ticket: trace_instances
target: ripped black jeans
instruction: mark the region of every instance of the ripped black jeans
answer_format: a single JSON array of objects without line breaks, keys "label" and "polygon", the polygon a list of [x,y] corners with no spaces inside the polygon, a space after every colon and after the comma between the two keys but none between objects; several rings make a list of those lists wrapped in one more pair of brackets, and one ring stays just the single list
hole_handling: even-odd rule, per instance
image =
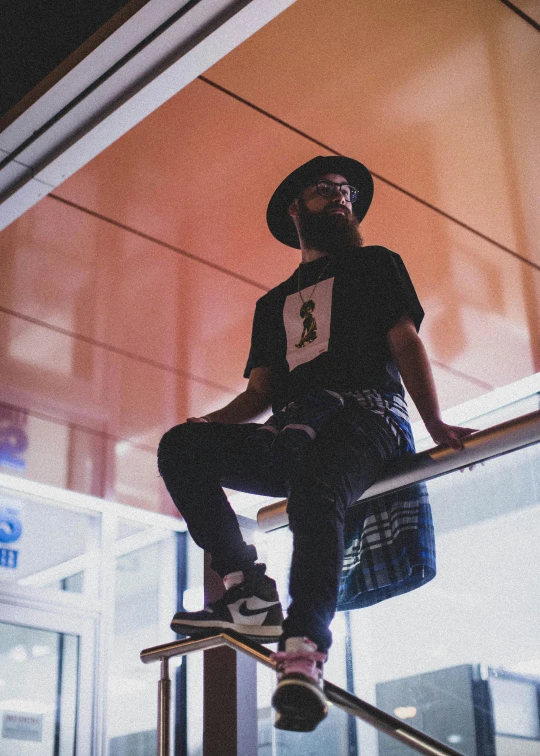
[{"label": "ripped black jeans", "polygon": [[210,554],[212,568],[222,577],[230,572],[249,569],[257,559],[255,547],[244,543],[236,518],[222,487],[257,494],[288,498],[289,525],[294,537],[289,590],[291,601],[283,628],[283,637],[304,636],[315,642],[322,652],[331,646],[330,623],[335,613],[343,560],[343,529],[345,512],[380,475],[386,463],[398,454],[398,442],[384,418],[370,411],[347,403],[345,409],[319,433],[303,463],[287,471],[277,462],[265,468],[245,454],[246,438],[256,430],[257,424],[186,423],[174,427],[163,436],[158,449],[158,468],[172,499],[187,523],[188,530],[197,544]]}]

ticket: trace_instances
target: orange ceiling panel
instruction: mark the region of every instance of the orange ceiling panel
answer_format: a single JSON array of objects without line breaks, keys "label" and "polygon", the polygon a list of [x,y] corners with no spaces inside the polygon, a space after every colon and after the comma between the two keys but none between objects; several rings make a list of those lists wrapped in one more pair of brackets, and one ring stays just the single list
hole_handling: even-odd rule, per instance
[{"label": "orange ceiling panel", "polygon": [[538,0],[517,0],[512,4],[514,5],[530,17],[534,21],[538,24],[540,24],[540,5]]},{"label": "orange ceiling panel", "polygon": [[[4,350],[1,371],[4,396],[21,396],[22,406],[44,407],[138,444],[154,446],[165,428],[189,414],[202,414],[223,403],[246,384],[242,378],[255,299],[293,272],[300,255],[276,242],[265,228],[265,208],[274,188],[292,168],[325,150],[307,136],[361,159],[377,174],[374,204],[363,226],[366,243],[383,244],[402,254],[427,312],[422,332],[435,365],[443,407],[540,370],[540,269],[511,255],[512,250],[540,264],[537,177],[538,77],[534,76],[540,50],[538,34],[500,3],[484,0],[476,3],[410,0],[330,4],[322,0],[299,0],[208,72],[207,77],[232,91],[229,95],[198,79],[107,149],[0,235],[2,248],[0,290]],[[282,124],[238,100],[237,94],[286,122]],[[471,226],[468,231],[443,213]],[[287,123],[309,135],[294,133]]]},{"label": "orange ceiling panel", "polygon": [[262,290],[122,229],[114,225],[51,198],[46,198],[0,234],[3,250],[0,281],[0,305],[12,311],[139,358],[212,384],[234,394],[243,384],[242,373],[248,353],[254,304]]},{"label": "orange ceiling panel", "polygon": [[263,289],[273,286],[277,279],[286,277],[299,261],[299,255],[275,241],[266,228],[265,217],[267,203],[274,189],[286,173],[298,164],[320,153],[320,149],[206,84],[197,80],[156,111],[54,191],[58,195],[215,264],[222,266],[258,283]]},{"label": "orange ceiling panel", "polygon": [[123,439],[154,451],[164,431],[190,415],[203,414],[230,400],[231,396],[206,384],[179,376],[115,353],[104,347],[95,346],[49,329],[0,312],[0,333],[2,337],[0,380],[2,387],[1,398],[4,402],[87,428],[105,433],[119,440]]},{"label": "orange ceiling panel", "polygon": [[426,313],[421,333],[431,358],[451,373],[467,377],[485,390],[512,382],[540,370],[540,320],[538,315],[540,272],[529,264],[499,250],[491,244],[443,217],[431,209],[417,204],[412,213],[410,199],[395,189],[376,180],[376,200],[363,225],[365,242],[382,244],[400,253],[405,261]]},{"label": "orange ceiling panel", "polygon": [[[109,294],[107,339],[202,377],[232,387],[239,386],[254,301],[267,288],[291,274],[299,255],[274,241],[266,229],[264,217],[268,196],[287,171],[323,149],[202,81],[194,82],[61,186],[57,194],[107,219],[98,228],[122,224],[133,231],[118,231],[120,242],[108,241],[99,244],[99,268],[122,294],[122,306],[133,311],[133,326],[122,326],[113,294]],[[431,353],[441,368],[470,383],[472,392],[507,383],[540,368],[540,339],[528,291],[530,277],[539,277],[535,270],[378,178],[373,206],[364,224],[366,243],[382,243],[399,252],[408,264],[428,314],[423,331]],[[186,258],[140,235],[147,235],[203,261],[231,271],[228,277],[194,260],[175,272],[164,262],[156,267],[153,256]],[[167,307],[180,308],[177,348],[171,350],[172,336],[163,337],[165,324],[177,322],[163,314]],[[445,182],[439,165],[421,164],[433,185]],[[273,80],[260,90],[277,101],[284,95]],[[256,45],[267,28],[228,57],[240,59],[245,46]],[[423,134],[410,134],[418,150]],[[249,278],[254,285],[239,283],[234,275]],[[488,321],[491,341],[482,338]],[[227,58],[210,75],[230,65]],[[322,124],[314,110],[313,128]],[[453,263],[464,259],[462,273]],[[478,292],[471,291],[471,280],[477,281]],[[311,24],[318,22],[317,14],[309,14]],[[241,68],[238,85],[244,85]],[[137,253],[132,265],[128,255]],[[495,345],[505,343],[502,353]],[[450,404],[442,393],[443,405]],[[255,87],[254,77],[246,81]]]},{"label": "orange ceiling panel", "polygon": [[494,0],[457,1],[385,0],[376,3],[345,0],[330,5],[326,0],[300,0],[209,70],[205,76],[338,151],[364,161],[372,171],[540,264],[540,143],[537,136],[540,117],[540,34],[503,4]]},{"label": "orange ceiling panel", "polygon": [[[255,299],[291,274],[300,255],[275,241],[265,226],[266,203],[287,172],[315,155],[336,151],[359,158],[375,173],[375,198],[362,230],[367,244],[383,244],[403,255],[427,314],[421,331],[432,360],[442,406],[449,407],[540,370],[540,151],[537,131],[540,118],[540,35],[498,0],[382,0],[378,2],[300,0],[211,69],[167,102],[0,234],[0,400],[86,429],[105,446],[105,493],[135,506],[172,507],[155,472],[155,448],[164,430],[188,416],[204,414],[226,403],[246,385],[242,375],[249,345]],[[534,12],[536,3],[521,0],[522,10]],[[84,451],[77,462],[82,471],[89,453]],[[72,446],[77,435],[65,429]]]}]

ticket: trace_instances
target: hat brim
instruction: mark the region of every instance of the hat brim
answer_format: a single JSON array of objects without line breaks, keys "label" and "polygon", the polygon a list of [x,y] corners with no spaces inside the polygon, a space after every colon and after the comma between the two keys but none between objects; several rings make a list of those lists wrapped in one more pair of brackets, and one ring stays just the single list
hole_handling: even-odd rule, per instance
[{"label": "hat brim", "polygon": [[295,225],[287,210],[290,205],[312,181],[324,174],[335,173],[343,176],[349,183],[357,188],[359,192],[357,200],[352,206],[353,211],[359,222],[365,217],[372,201],[374,188],[373,179],[368,169],[361,163],[351,158],[343,156],[318,156],[297,168],[285,178],[277,188],[271,198],[268,206],[266,215],[268,227],[273,236],[282,243],[293,248],[300,248],[300,243]]}]

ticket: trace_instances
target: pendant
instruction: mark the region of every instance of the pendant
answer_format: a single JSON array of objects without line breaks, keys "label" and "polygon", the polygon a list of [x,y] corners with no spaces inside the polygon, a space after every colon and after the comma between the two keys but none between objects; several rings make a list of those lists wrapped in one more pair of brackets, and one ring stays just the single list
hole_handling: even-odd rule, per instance
[{"label": "pendant", "polygon": [[315,303],[311,298],[302,303],[300,310],[300,317],[303,322],[303,330],[299,342],[294,346],[297,348],[301,348],[317,339],[317,323],[313,313],[315,307]]}]

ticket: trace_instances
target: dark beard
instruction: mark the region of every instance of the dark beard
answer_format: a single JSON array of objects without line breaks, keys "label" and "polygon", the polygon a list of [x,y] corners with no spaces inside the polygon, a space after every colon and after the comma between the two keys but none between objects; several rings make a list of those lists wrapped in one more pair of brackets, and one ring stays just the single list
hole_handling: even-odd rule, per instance
[{"label": "dark beard", "polygon": [[345,216],[324,211],[317,213],[308,210],[302,198],[298,199],[300,232],[304,243],[307,247],[335,257],[342,255],[352,248],[362,247],[363,242],[360,232],[358,220],[353,213],[349,213]]}]

